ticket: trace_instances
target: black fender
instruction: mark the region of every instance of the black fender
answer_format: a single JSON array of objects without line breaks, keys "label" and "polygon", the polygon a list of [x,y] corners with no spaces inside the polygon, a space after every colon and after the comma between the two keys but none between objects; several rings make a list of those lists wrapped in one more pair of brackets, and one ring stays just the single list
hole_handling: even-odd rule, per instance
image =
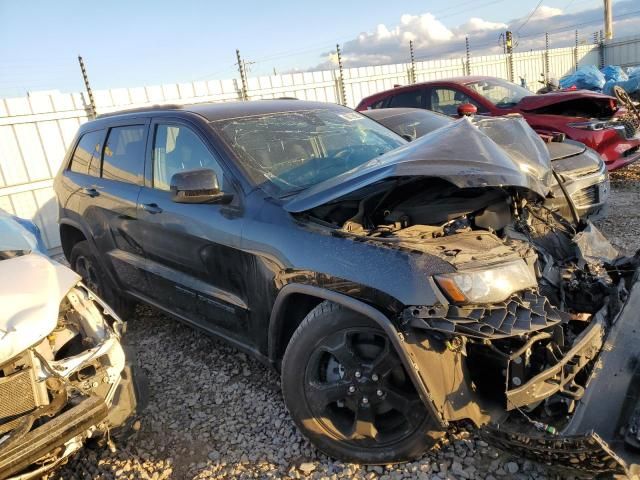
[{"label": "black fender", "polygon": [[119,283],[113,273],[112,269],[103,256],[96,245],[92,234],[85,225],[72,219],[66,218],[67,217],[59,219],[59,224],[61,228],[63,224],[72,227],[80,231],[84,236],[88,243],[90,248],[101,267],[106,274],[113,287],[119,288]]},{"label": "black fender", "polygon": [[275,358],[275,347],[277,338],[284,319],[279,313],[287,296],[296,293],[308,295],[336,303],[365,316],[374,322],[386,333],[402,362],[425,406],[429,409],[441,428],[446,428],[448,424],[436,407],[426,386],[418,372],[418,366],[412,359],[406,344],[404,336],[395,326],[389,318],[378,309],[361,301],[337,292],[310,285],[292,283],[284,286],[279,292],[271,312],[268,335],[268,350],[269,359],[273,362]]}]

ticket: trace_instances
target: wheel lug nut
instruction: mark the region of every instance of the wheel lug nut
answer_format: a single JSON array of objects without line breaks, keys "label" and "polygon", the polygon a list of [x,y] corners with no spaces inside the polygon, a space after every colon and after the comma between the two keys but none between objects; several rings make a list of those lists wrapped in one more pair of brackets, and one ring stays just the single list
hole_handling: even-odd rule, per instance
[{"label": "wheel lug nut", "polygon": [[373,381],[378,381],[379,378],[377,374],[373,373],[371,378],[372,378]]},{"label": "wheel lug nut", "polygon": [[378,395],[376,396],[382,397],[383,395],[383,391],[379,389],[378,389],[376,393]]},{"label": "wheel lug nut", "polygon": [[363,397],[362,399],[362,403],[364,404],[368,404],[369,401],[367,397]]},{"label": "wheel lug nut", "polygon": [[356,371],[355,373],[355,377],[357,378],[361,378],[362,375],[360,371]]},{"label": "wheel lug nut", "polygon": [[349,393],[354,393],[356,390],[355,386],[351,385],[348,389]]}]

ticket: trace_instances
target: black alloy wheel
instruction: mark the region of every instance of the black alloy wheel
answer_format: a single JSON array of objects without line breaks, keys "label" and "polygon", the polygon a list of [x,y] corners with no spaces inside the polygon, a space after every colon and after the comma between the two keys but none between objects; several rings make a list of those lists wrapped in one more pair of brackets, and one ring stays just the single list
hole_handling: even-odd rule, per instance
[{"label": "black alloy wheel", "polygon": [[438,435],[433,419],[423,404],[397,353],[386,334],[365,317],[332,303],[324,302],[309,314],[295,332],[286,351],[282,369],[283,394],[288,408],[300,429],[317,447],[333,457],[364,463],[385,463],[409,460],[418,456],[433,444]]}]

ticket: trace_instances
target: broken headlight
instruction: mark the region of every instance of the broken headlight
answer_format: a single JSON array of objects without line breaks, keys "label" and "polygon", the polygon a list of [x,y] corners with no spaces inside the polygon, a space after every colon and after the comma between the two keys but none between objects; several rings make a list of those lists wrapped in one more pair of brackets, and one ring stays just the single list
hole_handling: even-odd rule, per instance
[{"label": "broken headlight", "polygon": [[520,260],[503,264],[486,269],[461,271],[455,273],[438,275],[433,278],[451,301],[457,303],[494,303],[501,302],[509,298],[514,293],[529,288],[537,288],[537,280],[532,268],[525,261]]}]

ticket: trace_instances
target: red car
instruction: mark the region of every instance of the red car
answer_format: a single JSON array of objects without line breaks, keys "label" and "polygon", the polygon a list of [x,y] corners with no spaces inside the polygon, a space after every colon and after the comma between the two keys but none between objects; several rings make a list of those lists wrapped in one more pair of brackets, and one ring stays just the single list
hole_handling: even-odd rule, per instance
[{"label": "red car", "polygon": [[499,116],[516,113],[522,114],[530,125],[540,134],[564,133],[570,139],[584,143],[599,153],[610,171],[626,166],[640,158],[640,135],[633,123],[620,118],[625,111],[613,97],[585,90],[565,91],[536,95],[522,87],[499,78],[482,76],[468,76],[427,82],[400,87],[378,93],[362,100],[356,108],[360,111],[369,109],[403,107],[423,108],[453,116],[459,115],[473,104],[479,114]]}]

